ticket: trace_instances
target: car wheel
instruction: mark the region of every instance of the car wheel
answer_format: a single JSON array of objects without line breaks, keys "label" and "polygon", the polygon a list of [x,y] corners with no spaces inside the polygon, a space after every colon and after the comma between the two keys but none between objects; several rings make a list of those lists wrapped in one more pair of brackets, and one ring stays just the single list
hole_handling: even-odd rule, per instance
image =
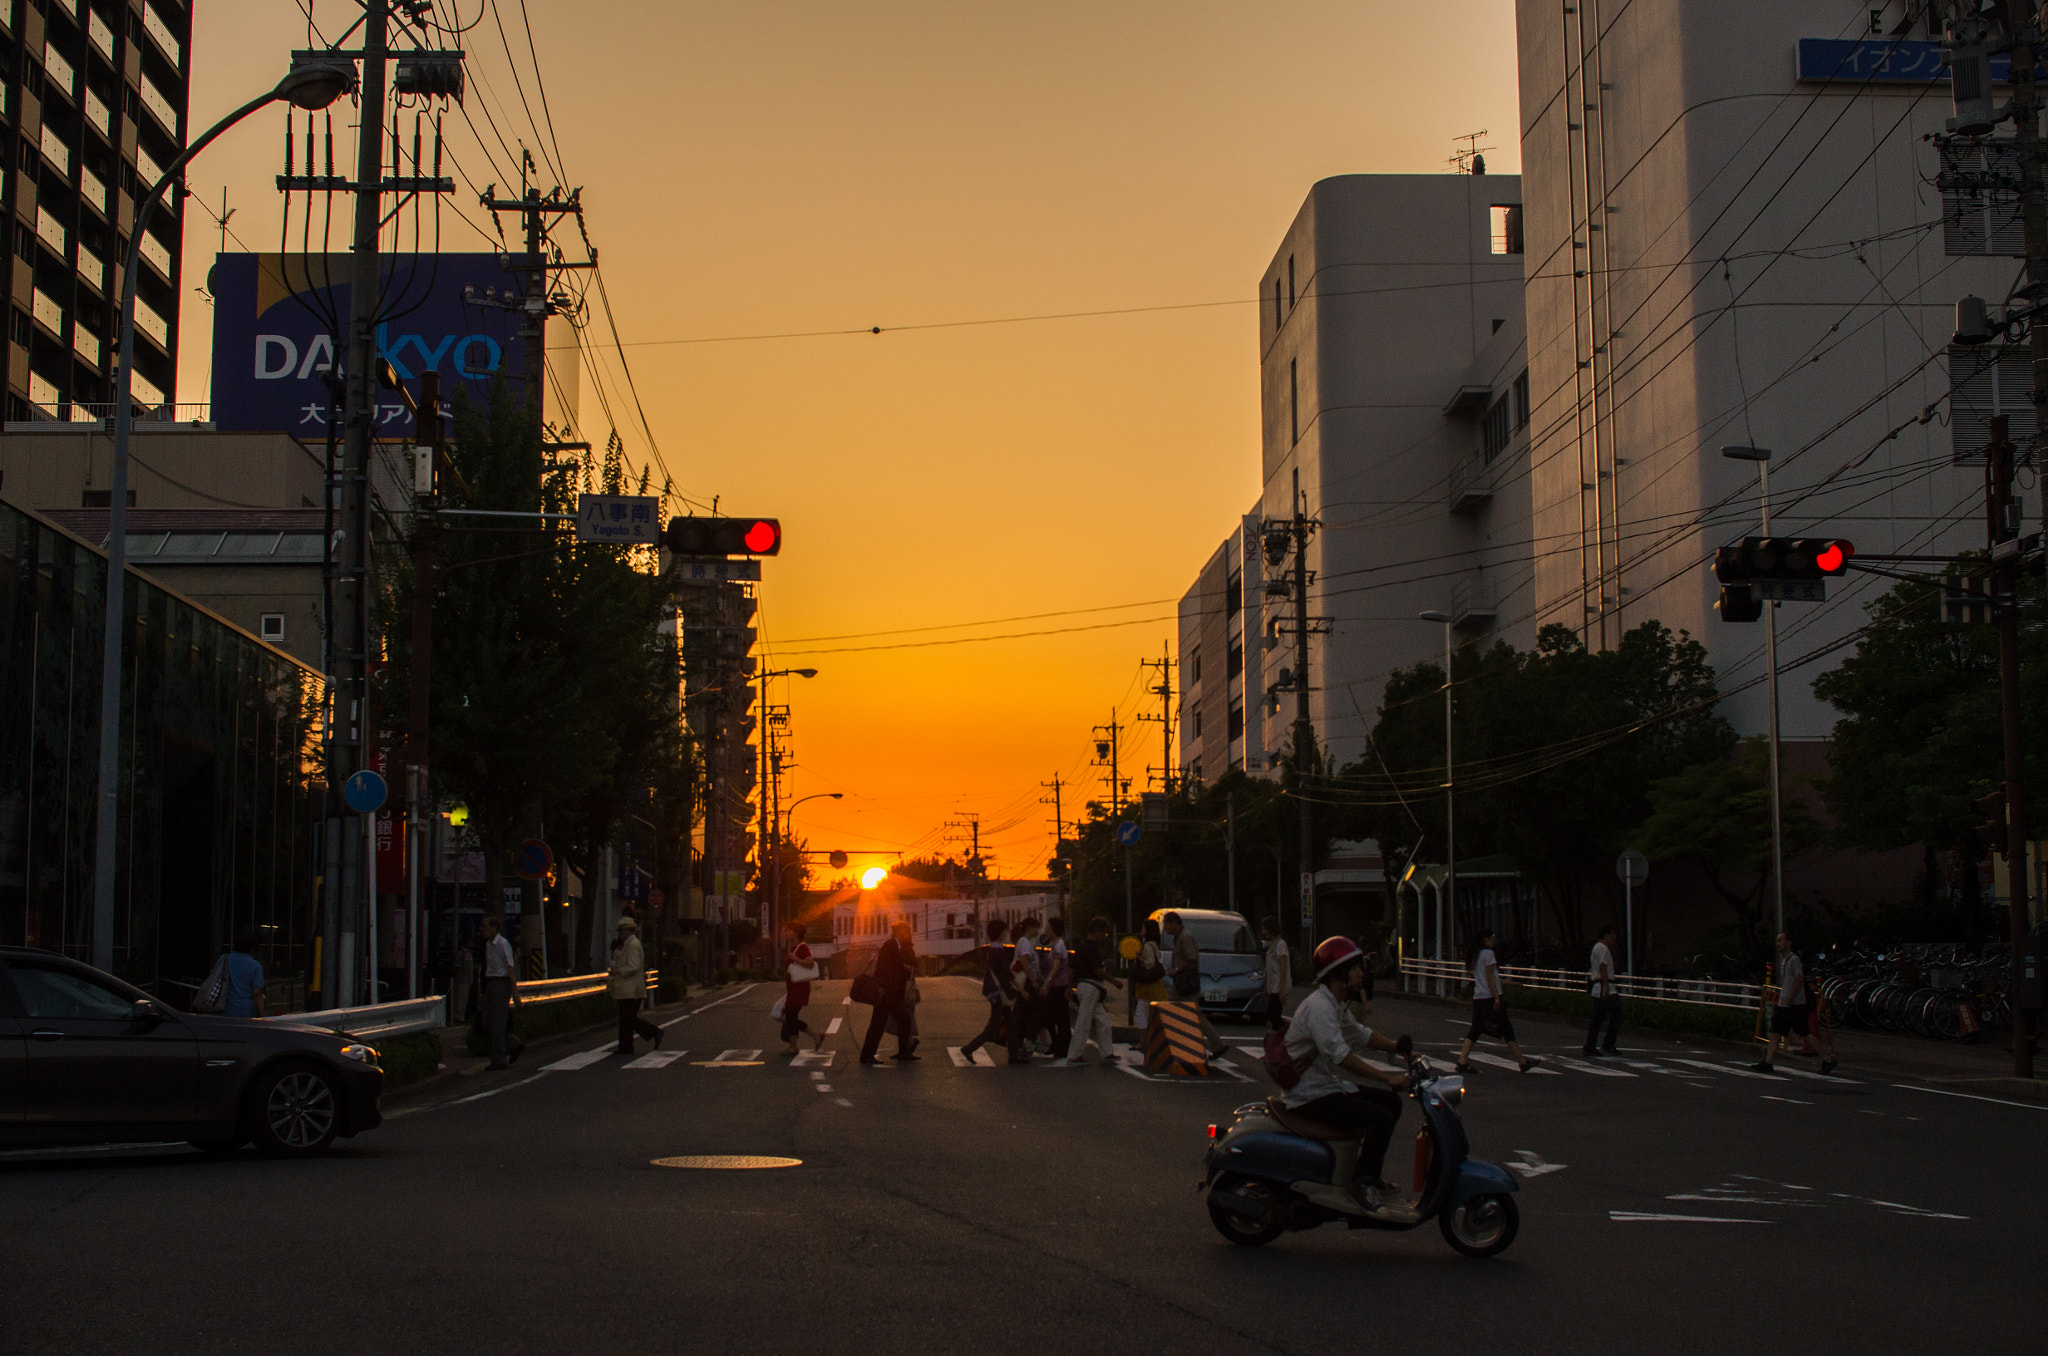
[{"label": "car wheel", "polygon": [[341,1091],[334,1077],[312,1065],[294,1063],[268,1070],[259,1076],[251,1092],[248,1107],[248,1124],[259,1150],[270,1156],[290,1157],[314,1155],[328,1148],[338,1132],[341,1114]]}]

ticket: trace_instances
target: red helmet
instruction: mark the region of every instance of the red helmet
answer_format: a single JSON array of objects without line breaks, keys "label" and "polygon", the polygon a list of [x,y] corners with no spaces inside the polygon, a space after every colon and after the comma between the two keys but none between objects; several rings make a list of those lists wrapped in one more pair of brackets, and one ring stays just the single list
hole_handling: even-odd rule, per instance
[{"label": "red helmet", "polygon": [[1316,981],[1320,982],[1332,972],[1355,961],[1364,961],[1364,954],[1354,941],[1344,936],[1332,936],[1319,944],[1313,954]]}]

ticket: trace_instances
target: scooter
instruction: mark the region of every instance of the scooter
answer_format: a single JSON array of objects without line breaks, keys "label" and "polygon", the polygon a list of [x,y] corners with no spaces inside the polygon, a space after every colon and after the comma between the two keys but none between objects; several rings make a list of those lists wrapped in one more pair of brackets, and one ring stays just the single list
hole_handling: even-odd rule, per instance
[{"label": "scooter", "polygon": [[1246,1247],[1261,1247],[1285,1232],[1310,1229],[1340,1219],[1351,1228],[1412,1229],[1434,1216],[1448,1245],[1468,1257],[1485,1258],[1501,1253],[1515,1240],[1519,1225],[1515,1178],[1499,1165],[1469,1157],[1467,1138],[1457,1109],[1466,1094],[1462,1078],[1435,1074],[1406,1052],[1409,1093],[1421,1108],[1424,1125],[1416,1140],[1415,1186],[1419,1196],[1412,1206],[1356,1216],[1325,1208],[1292,1189],[1294,1182],[1330,1183],[1335,1163],[1330,1144],[1355,1137],[1308,1120],[1285,1108],[1279,1095],[1238,1107],[1226,1132],[1211,1124],[1204,1183],[1210,1217],[1223,1237]]}]

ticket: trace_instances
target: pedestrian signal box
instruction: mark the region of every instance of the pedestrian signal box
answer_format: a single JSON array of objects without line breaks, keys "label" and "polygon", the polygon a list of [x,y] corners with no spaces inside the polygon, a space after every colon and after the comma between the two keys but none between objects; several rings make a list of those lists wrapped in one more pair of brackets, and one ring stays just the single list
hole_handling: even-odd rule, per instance
[{"label": "pedestrian signal box", "polygon": [[782,539],[779,520],[771,518],[692,517],[672,517],[663,535],[663,545],[674,555],[689,557],[771,556],[779,554]]}]

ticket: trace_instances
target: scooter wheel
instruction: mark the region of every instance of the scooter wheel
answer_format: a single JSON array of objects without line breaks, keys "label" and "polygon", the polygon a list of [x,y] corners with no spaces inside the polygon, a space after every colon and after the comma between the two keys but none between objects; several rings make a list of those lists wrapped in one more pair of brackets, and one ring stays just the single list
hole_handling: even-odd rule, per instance
[{"label": "scooter wheel", "polygon": [[[1275,1220],[1277,1214],[1272,1197],[1272,1187],[1261,1181],[1238,1178],[1220,1180],[1210,1192],[1208,1208],[1213,1224],[1225,1238],[1240,1246],[1260,1247],[1280,1236],[1285,1230]],[[1233,1213],[1219,1206],[1216,1197],[1223,1191],[1241,1199],[1263,1203],[1267,1208],[1263,1217],[1255,1218]]]},{"label": "scooter wheel", "polygon": [[1515,1240],[1519,1225],[1519,1210],[1512,1195],[1501,1193],[1473,1196],[1439,1214],[1440,1229],[1445,1239],[1453,1249],[1468,1257],[1489,1258],[1503,1251]]}]

